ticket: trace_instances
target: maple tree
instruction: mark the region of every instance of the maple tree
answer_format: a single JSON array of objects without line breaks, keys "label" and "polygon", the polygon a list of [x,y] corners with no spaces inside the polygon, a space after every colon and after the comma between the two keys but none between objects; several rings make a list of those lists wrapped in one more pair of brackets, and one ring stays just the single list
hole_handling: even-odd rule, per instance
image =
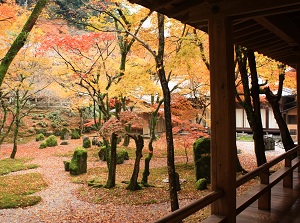
[{"label": "maple tree", "polygon": [[[21,126],[21,122],[23,118],[29,115],[29,114],[35,106],[34,104],[30,104],[29,101],[39,92],[45,89],[51,83],[40,82],[38,85],[36,80],[40,78],[39,71],[42,65],[36,58],[31,58],[27,54],[26,59],[24,54],[23,60],[19,55],[17,60],[13,63],[10,69],[6,78],[3,83],[3,92],[10,98],[9,109],[12,114],[13,118],[12,120],[14,133],[13,136],[13,149],[10,158],[14,159],[17,152],[17,144],[18,140],[19,130]],[[26,51],[21,53],[25,53]]]},{"label": "maple tree", "polygon": [[[144,140],[142,135],[140,134],[134,134],[130,132],[127,132],[125,127],[129,125],[131,126],[133,125],[136,127],[142,127],[143,121],[137,114],[130,111],[124,111],[119,113],[117,117],[111,117],[108,121],[104,123],[100,130],[100,133],[103,138],[107,140],[113,135],[117,136],[115,137],[119,137],[124,134],[125,134],[134,139],[136,146],[136,154],[135,161],[133,169],[133,171],[129,184],[126,189],[133,190],[137,190],[141,189],[141,188],[138,183],[138,176],[140,168],[140,161],[142,157],[142,150],[144,146]],[[107,152],[108,154],[108,149]]]}]

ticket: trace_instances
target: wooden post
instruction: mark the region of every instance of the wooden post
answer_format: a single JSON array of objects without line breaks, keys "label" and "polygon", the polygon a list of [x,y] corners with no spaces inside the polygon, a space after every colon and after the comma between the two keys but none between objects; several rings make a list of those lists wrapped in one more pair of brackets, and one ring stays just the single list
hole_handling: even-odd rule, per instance
[{"label": "wooden post", "polygon": [[[299,118],[300,112],[300,102],[299,98],[300,94],[300,60],[298,57],[298,62],[296,68],[297,84],[297,143],[299,146],[300,132],[300,116]],[[298,156],[300,156],[300,151],[298,151]],[[300,172],[300,168],[298,168],[298,172]]]},{"label": "wooden post", "polygon": [[211,100],[211,174],[212,190],[222,189],[224,192],[224,197],[218,200],[211,205],[211,210],[212,214],[226,216],[226,222],[236,223],[236,151],[235,146],[236,140],[235,129],[236,131],[235,108],[235,87],[234,64],[234,54],[232,30],[232,21],[228,18],[216,15],[216,16],[209,18],[209,39],[210,61],[210,78]]},{"label": "wooden post", "polygon": [[[267,190],[267,192],[262,195],[258,200],[258,208],[259,210],[263,210],[270,211],[271,207],[271,188]],[[269,183],[269,169],[261,174],[260,175],[261,184],[265,184],[268,185]]]},{"label": "wooden post", "polygon": [[[286,176],[283,179],[283,187],[292,188],[293,188],[293,171],[291,172]],[[285,159],[285,167],[291,167],[292,163],[292,159],[293,158],[289,157]]]}]

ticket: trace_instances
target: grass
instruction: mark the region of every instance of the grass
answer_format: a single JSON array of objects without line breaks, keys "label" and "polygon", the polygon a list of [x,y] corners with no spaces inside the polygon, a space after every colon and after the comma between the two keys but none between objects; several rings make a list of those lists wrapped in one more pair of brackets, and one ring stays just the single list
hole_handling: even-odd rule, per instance
[{"label": "grass", "polygon": [[236,140],[238,141],[242,141],[253,142],[253,136],[251,135],[241,135],[237,136]]},{"label": "grass", "polygon": [[8,173],[13,172],[14,172],[22,170],[31,169],[37,168],[39,166],[35,164],[25,164],[28,162],[33,159],[24,158],[14,159],[6,158],[8,159],[4,159],[0,160],[0,175],[10,174]]},{"label": "grass", "polygon": [[31,206],[37,204],[41,200],[41,196],[27,196],[32,194],[45,188],[48,185],[44,181],[39,173],[30,173],[26,174],[10,176],[0,176],[0,209],[13,208]]}]

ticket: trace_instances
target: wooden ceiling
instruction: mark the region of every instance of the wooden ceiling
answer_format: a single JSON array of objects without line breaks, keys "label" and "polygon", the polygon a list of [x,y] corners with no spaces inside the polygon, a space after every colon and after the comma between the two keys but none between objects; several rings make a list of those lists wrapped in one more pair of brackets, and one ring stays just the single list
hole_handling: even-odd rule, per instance
[{"label": "wooden ceiling", "polygon": [[166,15],[171,18],[175,18],[182,22],[207,32],[208,30],[208,18],[218,15],[232,18],[233,22],[233,36],[235,44],[239,44],[262,54],[276,60],[287,64],[293,66],[300,63],[300,0],[163,0],[128,0],[132,3],[136,3]]}]

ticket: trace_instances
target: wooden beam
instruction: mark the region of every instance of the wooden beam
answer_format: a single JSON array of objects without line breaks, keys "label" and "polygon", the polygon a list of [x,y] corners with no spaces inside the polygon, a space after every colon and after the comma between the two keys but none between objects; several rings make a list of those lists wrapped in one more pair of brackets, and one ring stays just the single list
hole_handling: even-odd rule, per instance
[{"label": "wooden beam", "polygon": [[255,20],[267,29],[273,33],[278,36],[283,40],[286,41],[289,45],[294,46],[299,46],[300,44],[300,31],[299,27],[294,24],[287,16],[283,15],[276,15],[278,16],[261,17],[255,18]]},{"label": "wooden beam", "polygon": [[224,197],[213,203],[211,207],[212,214],[226,216],[226,222],[234,223],[236,218],[236,191],[235,187],[236,179],[236,164],[235,117],[235,87],[234,64],[234,58],[232,26],[232,22],[230,19],[222,17],[213,17],[209,19],[209,40],[210,62],[210,78],[211,100],[211,169],[212,191],[222,189],[224,192]]},{"label": "wooden beam", "polygon": [[[261,16],[281,13],[293,11],[300,8],[300,2],[297,0],[266,0],[262,1],[258,0],[228,0],[226,1],[212,1],[213,3],[206,2],[206,3],[200,5],[193,8],[189,11],[189,21],[197,21],[206,20],[212,16],[216,14],[229,17],[244,18],[256,16],[262,15]],[[171,14],[169,16],[173,17]]]}]

